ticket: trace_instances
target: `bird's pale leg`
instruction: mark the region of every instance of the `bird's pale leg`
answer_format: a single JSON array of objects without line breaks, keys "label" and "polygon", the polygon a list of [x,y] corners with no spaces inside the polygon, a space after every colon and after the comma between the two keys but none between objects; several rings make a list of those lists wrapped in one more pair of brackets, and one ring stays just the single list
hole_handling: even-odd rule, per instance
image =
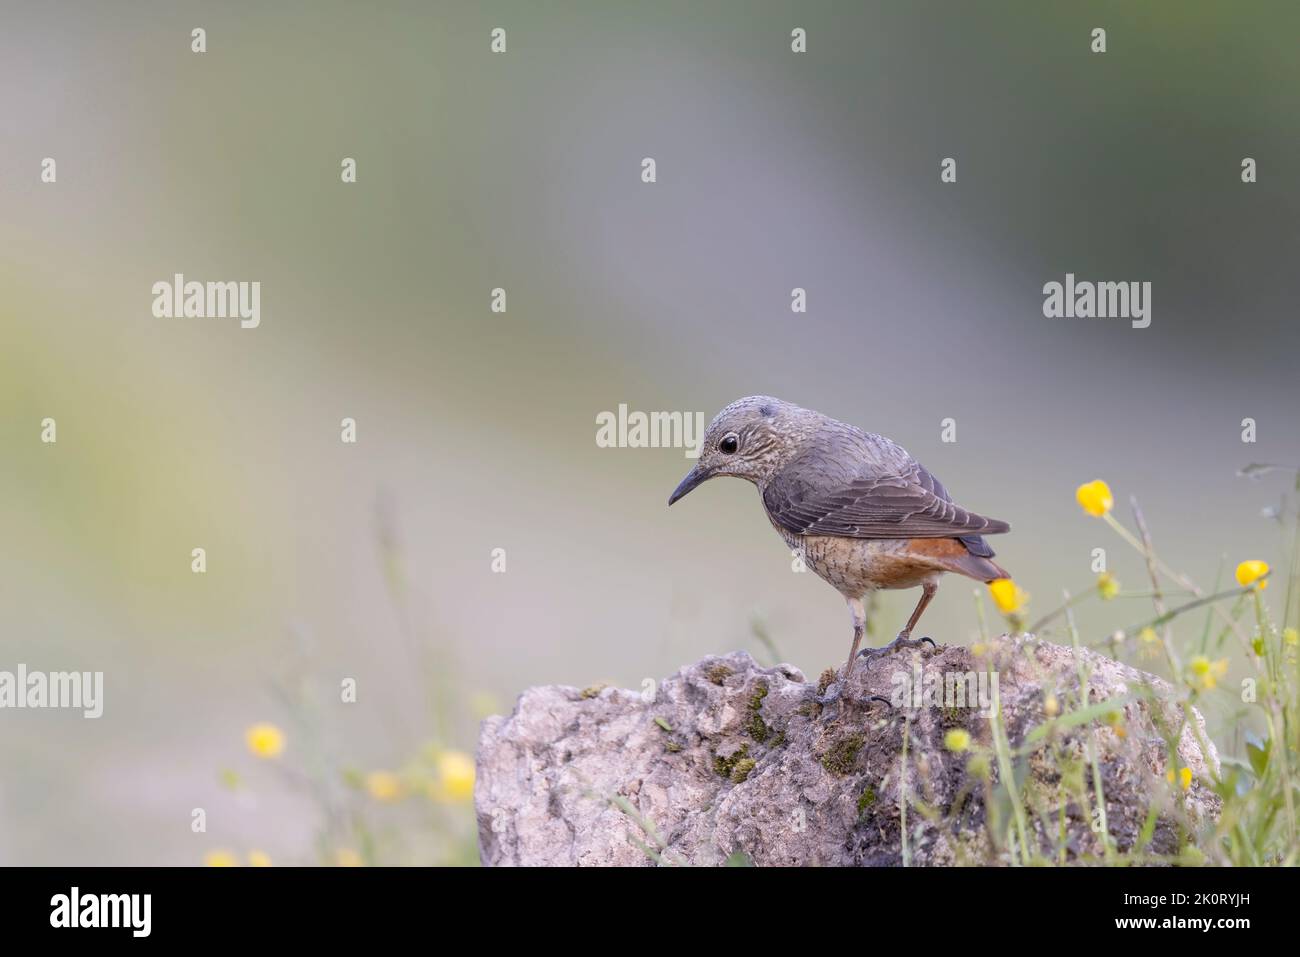
[{"label": "bird's pale leg", "polygon": [[860,598],[851,598],[846,599],[851,615],[853,626],[853,640],[847,663],[844,670],[844,679],[846,682],[851,672],[860,644],[865,633],[866,619],[865,608]]},{"label": "bird's pale leg", "polygon": [[843,677],[832,685],[833,691],[829,689],[818,701],[822,704],[828,704],[838,699],[850,675],[863,637],[865,633],[866,619],[865,606],[860,598],[846,598],[853,625],[853,639],[848,659],[844,669]]}]

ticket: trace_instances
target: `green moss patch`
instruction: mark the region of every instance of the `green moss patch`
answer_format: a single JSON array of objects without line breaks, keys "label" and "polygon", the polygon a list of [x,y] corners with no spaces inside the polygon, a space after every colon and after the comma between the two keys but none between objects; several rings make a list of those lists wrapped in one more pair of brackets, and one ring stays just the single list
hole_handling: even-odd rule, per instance
[{"label": "green moss patch", "polygon": [[[725,757],[715,753],[713,769],[721,777],[730,778],[735,770],[737,765],[748,758],[748,745],[742,745],[739,749],[730,755]],[[751,770],[753,762],[751,762]]]},{"label": "green moss patch", "polygon": [[852,769],[857,756],[865,743],[865,738],[860,734],[850,734],[836,741],[821,758],[821,763],[826,770],[834,774],[843,775],[848,773]]}]

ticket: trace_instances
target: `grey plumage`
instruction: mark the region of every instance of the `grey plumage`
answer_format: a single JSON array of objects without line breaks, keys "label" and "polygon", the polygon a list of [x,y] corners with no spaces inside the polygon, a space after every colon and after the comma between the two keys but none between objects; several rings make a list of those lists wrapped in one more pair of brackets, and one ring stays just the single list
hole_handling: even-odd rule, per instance
[{"label": "grey plumage", "polygon": [[773,475],[762,492],[765,506],[775,522],[797,534],[817,534],[869,539],[972,537],[1009,531],[1009,524],[980,516],[956,505],[941,484],[926,469],[888,439],[830,419],[826,427],[814,435],[799,455]]}]

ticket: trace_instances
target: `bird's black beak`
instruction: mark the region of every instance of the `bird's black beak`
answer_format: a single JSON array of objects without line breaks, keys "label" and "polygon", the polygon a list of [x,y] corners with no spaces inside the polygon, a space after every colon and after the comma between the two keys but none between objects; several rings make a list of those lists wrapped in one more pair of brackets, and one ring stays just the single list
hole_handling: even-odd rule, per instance
[{"label": "bird's black beak", "polygon": [[668,501],[669,507],[682,498],[704,481],[711,477],[710,473],[703,469],[697,464],[686,475],[671,495]]}]

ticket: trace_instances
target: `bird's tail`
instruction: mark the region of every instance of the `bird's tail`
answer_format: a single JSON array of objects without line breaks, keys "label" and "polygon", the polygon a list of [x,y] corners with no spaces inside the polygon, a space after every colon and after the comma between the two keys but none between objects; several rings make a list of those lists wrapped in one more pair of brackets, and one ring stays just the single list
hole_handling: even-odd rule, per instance
[{"label": "bird's tail", "polygon": [[973,543],[966,539],[947,538],[941,539],[913,539],[909,544],[909,554],[929,562],[945,571],[963,575],[976,580],[987,583],[997,579],[1010,577],[1008,573],[992,560],[993,552],[982,539],[975,537]]},{"label": "bird's tail", "polygon": [[981,536],[968,536],[959,539],[968,554],[959,557],[956,564],[960,573],[985,583],[1001,578],[1012,577],[992,559],[995,553]]},{"label": "bird's tail", "polygon": [[992,576],[981,578],[985,584],[998,579],[1007,579],[1011,578],[1011,574],[995,562],[985,558],[984,562],[988,567],[982,570],[985,576]]},{"label": "bird's tail", "polygon": [[1012,577],[1000,565],[988,558],[967,554],[951,560],[952,570],[971,578],[986,583],[1002,578],[1008,578]]}]

